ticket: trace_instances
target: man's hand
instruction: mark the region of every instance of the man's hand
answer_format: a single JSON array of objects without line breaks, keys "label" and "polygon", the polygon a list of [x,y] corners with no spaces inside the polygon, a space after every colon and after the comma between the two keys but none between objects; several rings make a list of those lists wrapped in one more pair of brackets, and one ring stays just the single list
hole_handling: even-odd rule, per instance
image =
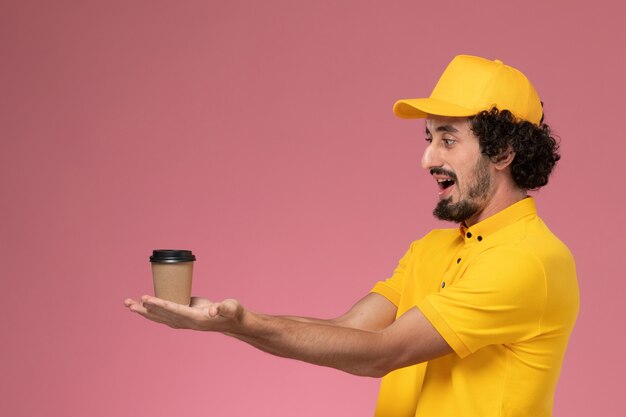
[{"label": "man's hand", "polygon": [[396,306],[379,294],[369,294],[361,300],[345,315],[333,320],[308,319],[295,317],[283,317],[260,314],[245,309],[237,300],[229,299],[217,303],[201,298],[193,298],[190,307],[144,295],[139,302],[128,298],[124,304],[131,310],[153,321],[177,328],[219,332],[236,338],[273,355],[295,359],[318,365],[331,367],[358,375],[380,377],[393,370],[435,358],[453,352],[449,346],[416,306],[395,319]]},{"label": "man's hand", "polygon": [[123,302],[130,310],[154,322],[161,323],[173,328],[225,332],[231,331],[240,324],[245,311],[243,307],[237,300],[227,299],[221,302],[212,302],[207,299],[196,297],[192,297],[190,307],[145,295],[139,300],[127,299]]}]

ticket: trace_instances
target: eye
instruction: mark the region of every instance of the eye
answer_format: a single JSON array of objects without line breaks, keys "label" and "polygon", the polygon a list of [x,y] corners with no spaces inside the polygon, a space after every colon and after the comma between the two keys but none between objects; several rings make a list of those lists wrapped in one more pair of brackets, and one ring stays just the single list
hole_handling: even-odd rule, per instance
[{"label": "eye", "polygon": [[457,142],[453,139],[445,138],[441,140],[443,141],[443,143],[447,146],[452,146]]},{"label": "eye", "polygon": [[426,142],[428,143],[432,143],[432,137],[427,136],[425,139]]}]

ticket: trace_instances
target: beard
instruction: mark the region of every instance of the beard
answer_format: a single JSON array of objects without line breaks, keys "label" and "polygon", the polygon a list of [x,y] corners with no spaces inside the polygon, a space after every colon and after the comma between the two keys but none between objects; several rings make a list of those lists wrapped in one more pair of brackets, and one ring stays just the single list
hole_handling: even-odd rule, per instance
[{"label": "beard", "polygon": [[[478,214],[484,208],[484,202],[488,200],[491,181],[488,170],[488,162],[485,158],[481,157],[477,162],[474,168],[474,180],[469,186],[466,197],[461,196],[458,202],[452,204],[452,196],[439,201],[437,205],[433,211],[433,215],[440,220],[451,221],[458,223],[462,223]],[[456,180],[455,184],[458,188],[458,183]],[[453,172],[453,178],[456,178]]]}]

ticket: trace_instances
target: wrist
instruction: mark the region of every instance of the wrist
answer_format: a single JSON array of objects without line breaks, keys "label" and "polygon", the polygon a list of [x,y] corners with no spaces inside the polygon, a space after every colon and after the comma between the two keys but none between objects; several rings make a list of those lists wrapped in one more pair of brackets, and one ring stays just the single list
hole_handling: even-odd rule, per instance
[{"label": "wrist", "polygon": [[257,319],[256,314],[242,307],[240,309],[230,322],[228,323],[227,328],[223,333],[227,334],[231,336],[250,336],[254,327],[255,329],[254,323]]}]

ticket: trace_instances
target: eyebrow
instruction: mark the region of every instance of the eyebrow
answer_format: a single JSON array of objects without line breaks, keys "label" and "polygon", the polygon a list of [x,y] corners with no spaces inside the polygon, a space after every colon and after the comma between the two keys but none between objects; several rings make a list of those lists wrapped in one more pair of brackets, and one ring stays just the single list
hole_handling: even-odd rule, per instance
[{"label": "eyebrow", "polygon": [[[435,131],[440,132],[457,133],[459,132],[458,129],[457,129],[451,125],[439,125],[435,130]],[[426,129],[426,134],[430,134],[431,133],[427,126]]]}]

